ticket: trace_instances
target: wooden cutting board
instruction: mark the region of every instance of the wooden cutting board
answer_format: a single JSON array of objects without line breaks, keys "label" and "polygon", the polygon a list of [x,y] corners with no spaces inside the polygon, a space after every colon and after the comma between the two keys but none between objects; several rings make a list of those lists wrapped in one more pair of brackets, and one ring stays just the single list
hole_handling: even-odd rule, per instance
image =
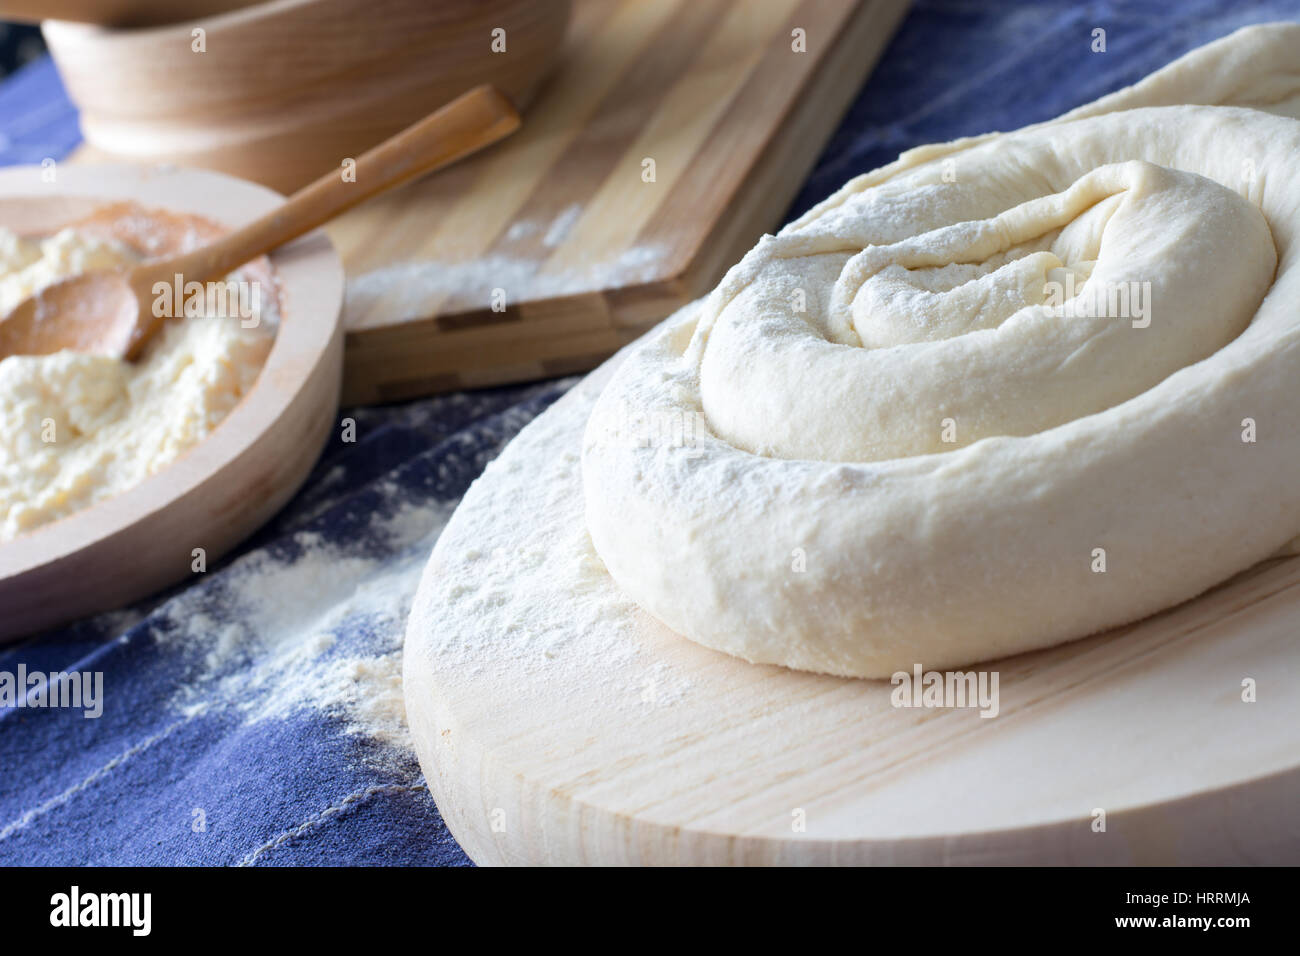
[{"label": "wooden cutting board", "polygon": [[830,677],[753,664],[696,645],[625,603],[585,539],[579,457],[583,427],[609,366],[579,384],[520,434],[469,491],[437,545],[413,606],[405,647],[404,690],[410,729],[437,805],[459,843],[480,864],[1004,864],[1239,864],[1300,862],[1300,557],[1269,560],[1196,599],[1144,621],[1075,642],[970,668],[998,675],[996,710],[976,707],[899,707],[891,683]]},{"label": "wooden cutting board", "polygon": [[[901,19],[907,0],[578,0],[562,64],[529,111],[522,131],[483,156],[358,208],[329,228],[349,276],[344,402],[372,402],[587,370],[678,307],[708,290],[760,235],[775,226]],[[797,51],[799,30],[807,51]]]}]

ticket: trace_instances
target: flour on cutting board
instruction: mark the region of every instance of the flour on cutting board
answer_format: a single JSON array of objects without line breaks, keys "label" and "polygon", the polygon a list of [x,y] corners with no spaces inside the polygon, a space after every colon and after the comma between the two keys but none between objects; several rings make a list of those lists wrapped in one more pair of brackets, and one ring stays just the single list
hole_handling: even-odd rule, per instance
[{"label": "flour on cutting board", "polygon": [[541,243],[548,248],[553,248],[559,245],[566,237],[583,212],[583,207],[575,202],[567,207],[549,223],[530,219],[520,219],[510,225],[505,234],[505,239],[509,242],[518,242],[546,229]]},{"label": "flour on cutting board", "polygon": [[552,248],[562,243],[582,214],[584,208],[578,204],[571,204],[558,216],[552,222],[542,240],[545,247]]},{"label": "flour on cutting board", "polygon": [[[631,247],[614,259],[577,268],[541,271],[545,262],[495,253],[466,261],[429,261],[398,263],[355,276],[347,282],[344,314],[346,324],[419,318],[432,309],[449,313],[490,309],[494,289],[504,289],[507,304],[591,293],[607,288],[639,285],[656,279],[669,251],[668,246],[652,244]],[[559,243],[576,220],[578,208],[571,214],[565,212],[547,227],[542,244],[549,247]],[[506,236],[522,238],[543,228],[539,225],[520,222],[511,227]]]},{"label": "flour on cutting board", "polygon": [[[570,391],[519,433],[472,487],[439,542],[411,618],[414,647],[436,660],[436,671],[448,688],[471,683],[490,667],[493,678],[513,688],[509,708],[545,703],[529,696],[574,693],[602,697],[602,706],[639,711],[675,705],[691,696],[693,681],[680,667],[652,658],[636,630],[650,620],[616,587],[594,549],[582,518],[580,446],[583,426],[597,394],[613,367],[609,362]],[[503,520],[502,515],[551,515],[546,522],[528,522],[533,533],[521,538],[519,520]],[[507,658],[483,652],[484,642],[507,642],[512,649]],[[573,687],[537,679],[538,674],[561,674]],[[431,659],[412,666],[435,667]]]},{"label": "flour on cutting board", "polygon": [[448,518],[455,502],[400,505],[393,514],[371,521],[366,537],[378,545],[376,558],[351,554],[308,531],[293,535],[291,556],[259,550],[231,564],[210,587],[183,593],[161,608],[166,624],[157,637],[161,643],[193,650],[191,671],[173,699],[174,706],[187,714],[233,709],[249,723],[284,717],[304,709],[338,718],[348,733],[362,735],[385,747],[409,751],[401,690],[401,646],[408,607],[433,544]]}]

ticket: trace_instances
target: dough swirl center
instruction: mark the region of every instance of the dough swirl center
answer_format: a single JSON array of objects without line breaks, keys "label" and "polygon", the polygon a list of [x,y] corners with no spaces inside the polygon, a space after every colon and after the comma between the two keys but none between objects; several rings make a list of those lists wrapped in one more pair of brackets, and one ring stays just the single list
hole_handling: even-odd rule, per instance
[{"label": "dough swirl center", "polygon": [[703,410],[713,431],[738,448],[767,457],[864,462],[951,451],[990,436],[1027,436],[1118,405],[1225,346],[1245,329],[1269,287],[1277,262],[1269,227],[1258,209],[1236,193],[1200,175],[1137,160],[1093,168],[1062,190],[1023,200],[989,217],[943,224],[892,242],[877,233],[830,229],[765,238],[729,276],[708,304],[691,345],[691,358],[698,363]]}]

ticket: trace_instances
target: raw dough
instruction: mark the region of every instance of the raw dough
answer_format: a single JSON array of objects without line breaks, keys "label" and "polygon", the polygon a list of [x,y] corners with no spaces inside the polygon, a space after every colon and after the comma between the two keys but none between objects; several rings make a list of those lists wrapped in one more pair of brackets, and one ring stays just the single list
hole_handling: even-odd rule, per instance
[{"label": "raw dough", "polygon": [[[1040,126],[910,151],[890,166],[861,177],[746,255],[698,310],[683,310],[628,352],[594,409],[582,448],[586,520],[595,548],[622,591],[671,628],[707,646],[751,660],[846,676],[885,677],[901,669],[951,667],[1065,641],[1139,618],[1189,598],[1277,551],[1300,530],[1300,243],[1300,182],[1300,24],[1248,28],[1183,58],[1137,85]],[[1050,282],[1114,305],[1098,316],[1046,296]]]},{"label": "raw dough", "polygon": [[[273,338],[262,322],[245,329],[239,319],[194,315],[169,321],[135,364],[104,356],[65,351],[47,356],[13,356],[0,361],[0,542],[112,496],[145,480],[209,434],[251,388],[269,352]],[[34,291],[58,279],[88,270],[132,263],[138,256],[126,246],[66,230],[44,240],[29,240],[0,229],[0,315]]]}]

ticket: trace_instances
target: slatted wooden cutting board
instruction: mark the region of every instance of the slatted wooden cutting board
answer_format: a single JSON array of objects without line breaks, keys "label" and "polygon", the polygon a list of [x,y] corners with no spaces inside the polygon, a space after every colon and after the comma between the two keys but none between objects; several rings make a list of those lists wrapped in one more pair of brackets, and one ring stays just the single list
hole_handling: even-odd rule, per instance
[{"label": "slatted wooden cutting board", "polygon": [[[562,65],[530,110],[520,134],[478,158],[358,208],[329,228],[349,275],[344,402],[369,402],[585,370],[712,285],[782,214],[901,18],[907,0],[578,0]],[[806,35],[806,53],[791,49],[796,28]],[[645,159],[655,160],[655,181],[642,181]],[[504,310],[492,310],[494,289],[502,289]]]}]

